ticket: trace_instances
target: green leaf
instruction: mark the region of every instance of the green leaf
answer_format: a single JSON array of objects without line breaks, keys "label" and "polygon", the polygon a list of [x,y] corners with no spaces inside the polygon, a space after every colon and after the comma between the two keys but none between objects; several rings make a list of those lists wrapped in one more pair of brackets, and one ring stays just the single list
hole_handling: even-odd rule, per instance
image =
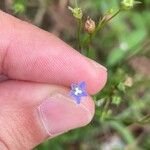
[{"label": "green leaf", "polygon": [[120,82],[117,87],[120,91],[125,92],[126,87],[125,86],[123,82]]},{"label": "green leaf", "polygon": [[112,99],[112,104],[117,105],[117,106],[120,105],[121,101],[121,97],[119,96],[113,96]]},{"label": "green leaf", "polygon": [[107,58],[107,65],[109,66],[113,66],[120,62],[124,60],[125,57],[126,59],[127,54],[133,53],[137,51],[138,49],[139,51],[139,47],[143,41],[147,34],[145,30],[137,30],[131,33],[127,36],[127,35],[122,37],[121,41],[120,42],[120,47],[118,48],[113,49],[110,53]]},{"label": "green leaf", "polygon": [[128,10],[133,8],[134,6],[134,5],[142,3],[140,1],[130,0],[124,0],[121,2],[121,6],[123,10]]},{"label": "green leaf", "polygon": [[73,8],[69,6],[68,7],[68,8],[72,13],[74,17],[78,19],[82,19],[83,15],[82,9],[78,7]]},{"label": "green leaf", "polygon": [[112,53],[111,51],[107,58],[107,65],[110,66],[114,66],[115,65],[122,60],[122,57],[123,59],[126,53],[125,51],[124,51],[120,48],[116,48],[112,50]]},{"label": "green leaf", "polygon": [[120,122],[118,122],[112,121],[108,123],[122,136],[125,142],[129,144],[133,144],[134,142],[134,137],[128,128],[124,128],[126,127]]},{"label": "green leaf", "polygon": [[26,4],[27,4],[26,0],[15,0],[13,6],[13,10],[16,14],[17,13],[21,14],[25,12],[26,8]]}]

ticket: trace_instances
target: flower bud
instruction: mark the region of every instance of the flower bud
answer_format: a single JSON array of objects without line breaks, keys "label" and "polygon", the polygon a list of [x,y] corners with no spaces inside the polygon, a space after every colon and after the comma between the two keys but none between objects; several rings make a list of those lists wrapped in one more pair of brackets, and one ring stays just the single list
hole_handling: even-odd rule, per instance
[{"label": "flower bud", "polygon": [[126,76],[126,81],[125,79],[124,85],[128,87],[132,87],[133,83],[133,78],[132,78],[128,76]]},{"label": "flower bud", "polygon": [[103,17],[101,21],[102,22],[104,23],[105,22],[109,21],[112,17],[114,13],[114,10],[112,9],[108,10],[107,12]]},{"label": "flower bud", "polygon": [[20,2],[16,2],[13,6],[13,9],[15,13],[20,13],[20,14],[25,12],[25,4]]},{"label": "flower bud", "polygon": [[91,19],[92,18],[87,18],[86,22],[85,23],[85,28],[86,32],[90,34],[94,32],[96,27],[95,23],[96,22]]},{"label": "flower bud", "polygon": [[134,7],[135,3],[136,4],[142,3],[141,2],[133,0],[124,0],[121,2],[121,6],[123,10],[128,10]]},{"label": "flower bud", "polygon": [[105,17],[102,18],[102,22],[106,22],[109,21],[112,17],[112,15],[111,14],[107,14],[103,16]]},{"label": "flower bud", "polygon": [[74,8],[73,8],[69,6],[68,8],[72,13],[74,17],[78,19],[82,19],[83,15],[82,9],[78,7]]}]

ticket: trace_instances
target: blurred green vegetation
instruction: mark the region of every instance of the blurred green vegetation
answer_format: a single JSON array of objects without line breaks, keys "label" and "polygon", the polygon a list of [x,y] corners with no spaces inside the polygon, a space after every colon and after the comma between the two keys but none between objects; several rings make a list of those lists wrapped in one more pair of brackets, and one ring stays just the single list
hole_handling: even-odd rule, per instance
[{"label": "blurred green vegetation", "polygon": [[[76,20],[66,6],[76,7],[74,1],[45,0],[36,2],[36,0],[31,1],[21,0],[14,0],[12,4],[1,5],[1,8],[15,15],[20,18],[28,21],[44,29],[54,33],[73,47],[79,50],[78,48],[79,42],[76,37],[77,29],[80,33],[80,49],[83,54],[94,59],[108,68],[108,81],[106,87],[96,95],[93,96],[96,106],[96,112],[93,121],[85,127],[71,131],[48,141],[38,146],[35,150],[81,150],[106,150],[106,145],[110,145],[110,150],[120,150],[124,149],[129,150],[150,150],[150,108],[149,110],[150,102],[150,0],[141,0],[142,3],[129,10],[120,12],[117,16],[107,23],[104,28],[97,33],[92,39],[89,46],[86,42],[89,36],[85,31],[83,25],[89,15],[98,25],[98,23],[100,18],[104,16],[108,10],[113,9],[116,11],[120,8],[121,1],[111,0],[84,0],[86,1],[79,0],[78,5],[83,11],[82,28],[78,30]],[[59,15],[64,15],[63,17],[64,21],[60,19]],[[115,145],[113,148],[112,144],[115,141]],[[59,11],[57,13],[55,8]]]}]

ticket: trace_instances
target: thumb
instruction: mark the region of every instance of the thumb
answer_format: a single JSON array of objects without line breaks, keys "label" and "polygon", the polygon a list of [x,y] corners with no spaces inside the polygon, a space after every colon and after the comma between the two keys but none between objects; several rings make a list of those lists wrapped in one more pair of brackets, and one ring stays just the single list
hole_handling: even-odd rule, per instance
[{"label": "thumb", "polygon": [[28,150],[33,148],[40,143],[50,137],[51,138],[72,129],[86,125],[90,122],[94,114],[94,103],[90,97],[83,98],[80,104],[76,104],[72,98],[68,96],[68,90],[63,87],[60,87],[52,85],[41,84],[16,81],[6,81],[0,84],[0,107],[1,105],[0,114],[0,149],[23,150]]}]

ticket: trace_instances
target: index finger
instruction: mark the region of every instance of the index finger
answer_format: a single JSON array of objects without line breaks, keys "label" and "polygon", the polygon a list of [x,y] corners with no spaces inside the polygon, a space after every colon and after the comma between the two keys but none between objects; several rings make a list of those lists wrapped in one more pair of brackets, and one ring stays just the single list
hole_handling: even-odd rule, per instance
[{"label": "index finger", "polygon": [[97,63],[83,56],[72,48],[59,39],[53,35],[34,26],[19,20],[5,13],[0,12],[0,56],[0,73],[5,75],[12,79],[31,81],[55,84],[66,86],[70,86],[71,83],[75,83],[77,82],[84,81],[87,83],[88,91],[91,94],[95,93],[103,87],[106,81],[107,76],[107,72],[105,68]]}]

